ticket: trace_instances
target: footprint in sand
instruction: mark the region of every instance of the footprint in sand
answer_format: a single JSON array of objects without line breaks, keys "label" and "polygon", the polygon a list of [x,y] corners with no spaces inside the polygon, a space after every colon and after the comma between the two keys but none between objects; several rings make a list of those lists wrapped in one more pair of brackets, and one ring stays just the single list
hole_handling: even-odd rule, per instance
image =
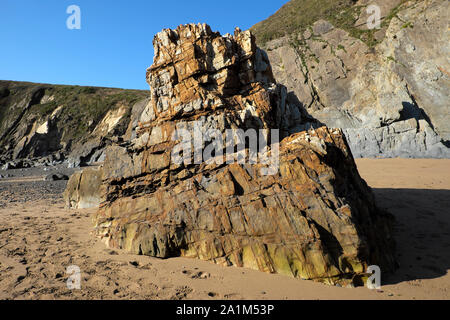
[{"label": "footprint in sand", "polygon": [[187,286],[180,286],[175,289],[175,294],[171,296],[170,300],[181,300],[187,298],[188,295],[193,292],[193,289]]},{"label": "footprint in sand", "polygon": [[[243,299],[242,298],[239,294],[233,293],[229,293],[231,294],[226,294],[224,295],[224,299],[239,300]],[[263,293],[261,294],[265,294],[267,293]]]},{"label": "footprint in sand", "polygon": [[118,255],[118,253],[116,251],[108,249],[103,250],[110,255]]},{"label": "footprint in sand", "polygon": [[197,271],[183,270],[182,273],[187,275],[191,277],[193,279],[207,279],[211,277],[211,276],[209,273],[201,271],[195,272]]}]

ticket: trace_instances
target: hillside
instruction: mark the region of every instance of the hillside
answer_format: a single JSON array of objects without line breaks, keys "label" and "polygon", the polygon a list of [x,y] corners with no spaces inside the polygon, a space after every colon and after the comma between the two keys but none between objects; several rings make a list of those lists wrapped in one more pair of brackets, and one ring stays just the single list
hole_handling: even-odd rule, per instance
[{"label": "hillside", "polygon": [[284,36],[303,31],[319,19],[334,20],[344,16],[350,20],[355,20],[351,13],[357,13],[358,8],[354,6],[356,0],[291,0],[283,6],[274,14],[267,19],[260,22],[250,29],[255,35],[259,44],[262,45],[270,41]]},{"label": "hillside", "polygon": [[300,34],[306,30],[311,28],[314,23],[319,20],[324,20],[328,21],[336,27],[345,30],[352,36],[364,42],[370,46],[373,46],[380,42],[380,38],[376,34],[378,30],[368,30],[365,26],[366,9],[368,5],[373,3],[380,6],[382,15],[381,27],[384,28],[388,26],[392,18],[395,17],[408,1],[404,0],[375,1],[363,0],[291,0],[281,8],[274,14],[267,19],[257,24],[251,28],[257,39],[258,44],[265,45],[268,41],[295,34]]},{"label": "hillside", "polygon": [[133,105],[148,98],[147,91],[92,87],[54,85],[23,82],[5,81],[0,81],[0,153],[2,162],[18,159],[29,159],[47,157],[49,162],[55,159],[60,160],[71,156],[76,165],[85,161],[90,161],[95,152],[100,150],[110,142],[125,134],[129,124]]}]

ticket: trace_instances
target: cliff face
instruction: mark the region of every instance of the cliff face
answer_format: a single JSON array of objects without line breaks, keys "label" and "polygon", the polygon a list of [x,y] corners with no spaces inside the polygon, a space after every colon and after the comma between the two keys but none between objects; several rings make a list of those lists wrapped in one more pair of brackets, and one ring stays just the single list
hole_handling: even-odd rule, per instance
[{"label": "cliff face", "polygon": [[[264,47],[271,62],[275,79],[287,87],[289,104],[316,119],[319,125],[343,129],[355,157],[450,157],[448,146],[450,111],[448,94],[450,87],[448,53],[449,49],[448,19],[450,7],[447,0],[428,1],[360,1],[355,5],[348,3],[342,9],[323,13],[316,22],[293,29],[286,29],[283,37],[265,43]],[[366,23],[368,16],[366,9],[369,4],[380,5],[382,16],[381,29],[368,30]],[[267,38],[265,25],[274,25],[288,8],[282,8],[277,14],[253,28],[263,37]],[[297,132],[305,126],[295,124],[290,127],[290,132]],[[290,6],[294,6],[308,1],[293,0]]]},{"label": "cliff face", "polygon": [[87,87],[63,86],[7,81],[0,81],[0,162],[12,161],[7,166],[30,165],[46,163],[60,162],[65,159],[74,165],[102,160],[102,151],[105,146],[127,134],[127,128],[134,113],[133,106],[137,109],[144,103],[148,94],[142,91]]},{"label": "cliff face", "polygon": [[[135,138],[125,143],[109,147],[102,170],[102,203],[94,217],[95,233],[110,246],[126,249],[131,252],[163,258],[182,256],[201,259],[224,265],[233,265],[323,282],[346,284],[363,276],[368,265],[377,264],[386,272],[395,269],[390,218],[376,207],[371,190],[360,177],[344,136],[339,129],[330,130],[325,127],[291,135],[277,145],[275,129],[287,130],[292,119],[301,119],[303,115],[292,110],[286,99],[285,89],[275,83],[267,57],[257,48],[252,33],[236,30],[234,36],[213,33],[208,26],[191,24],[160,32],[154,39],[155,56],[153,65],[147,70],[147,79],[151,87],[151,102],[143,109],[134,132]],[[250,162],[250,145],[243,142],[246,152],[243,158],[237,157],[237,150],[233,149],[231,157],[247,161],[226,163],[223,154],[226,129],[267,129],[259,138],[260,142],[271,139],[271,148],[264,154],[275,162]],[[182,162],[174,161],[173,155],[179,152],[178,148],[197,128],[205,141],[199,146],[188,139]],[[204,158],[196,163],[195,151],[200,151]]]}]

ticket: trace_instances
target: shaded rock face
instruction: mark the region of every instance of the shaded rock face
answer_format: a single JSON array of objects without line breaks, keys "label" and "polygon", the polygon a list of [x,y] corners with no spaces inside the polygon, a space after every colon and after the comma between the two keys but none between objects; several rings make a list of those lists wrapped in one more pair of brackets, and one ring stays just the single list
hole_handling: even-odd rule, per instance
[{"label": "shaded rock face", "polygon": [[[206,25],[185,25],[173,30],[164,30],[154,38],[155,54],[154,64],[147,70],[147,79],[151,87],[151,103],[143,107],[133,141],[107,148],[103,172],[103,201],[94,217],[96,234],[112,247],[122,248],[134,253],[166,258],[177,256],[191,257],[229,266],[237,266],[330,283],[344,283],[363,275],[368,265],[377,264],[387,273],[395,268],[390,216],[377,209],[370,189],[359,175],[342,131],[324,127],[292,135],[283,140],[279,146],[278,168],[273,174],[264,174],[265,162],[225,164],[219,161],[205,161],[194,165],[194,161],[172,162],[171,154],[183,138],[173,134],[177,128],[191,129],[200,122],[205,136],[212,127],[222,132],[226,129],[269,129],[265,139],[272,138],[276,128],[288,131],[289,121],[285,115],[290,108],[282,87],[275,84],[266,56],[257,48],[250,32],[235,31],[234,36],[215,33]],[[276,139],[272,139],[270,154],[276,153]],[[210,160],[222,157],[217,152]]]},{"label": "shaded rock face", "polygon": [[[425,1],[410,1],[399,5],[399,1],[361,1],[362,13],[356,24],[360,29],[367,29],[365,7],[370,4],[380,5],[383,17],[394,17],[375,34],[382,42],[372,48],[342,29],[335,28],[329,21],[319,20],[308,30],[269,42],[265,47],[277,81],[287,87],[289,103],[293,107],[297,106],[317,120],[319,126],[324,124],[331,128],[343,128],[355,157],[422,157],[445,158],[450,157],[448,145],[449,118],[450,110],[448,95],[450,89],[448,53],[449,49],[448,26],[447,20],[449,9],[448,1],[443,0]],[[304,125],[295,124],[289,128],[291,133],[301,131]]]},{"label": "shaded rock face", "polygon": [[63,194],[63,197],[67,208],[76,209],[85,209],[98,207],[103,200],[103,193],[101,190],[102,184],[103,170],[100,168],[90,168],[74,173],[70,178]]}]

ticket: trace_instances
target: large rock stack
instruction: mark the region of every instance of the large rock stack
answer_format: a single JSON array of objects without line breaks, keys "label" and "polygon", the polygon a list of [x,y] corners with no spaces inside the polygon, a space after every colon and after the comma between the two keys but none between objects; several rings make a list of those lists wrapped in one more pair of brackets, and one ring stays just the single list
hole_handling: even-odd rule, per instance
[{"label": "large rock stack", "polygon": [[[292,113],[285,99],[285,89],[275,84],[267,57],[257,48],[250,32],[235,31],[234,36],[215,33],[206,25],[191,24],[160,32],[154,39],[155,54],[154,63],[147,71],[147,80],[151,87],[151,100],[141,115],[135,138],[131,142],[108,148],[103,169],[103,202],[94,218],[96,234],[110,246],[141,254],[164,258],[180,256],[202,259],[220,264],[244,267],[330,283],[344,282],[363,274],[369,264],[377,264],[386,272],[395,267],[389,217],[377,209],[370,189],[360,177],[342,131],[323,128],[298,133],[284,139],[279,146],[279,156],[273,164],[278,164],[273,172],[266,170],[268,162],[225,164],[215,160],[223,158],[217,147],[219,138],[210,132],[223,132],[227,129],[270,129],[259,137],[260,141],[271,140],[272,150],[265,155],[272,157],[278,149],[273,129],[286,127],[292,119],[302,115]],[[212,144],[217,152],[199,162],[195,158],[196,144],[191,155],[183,154],[183,162],[172,161],[175,150],[186,137],[177,133],[180,128],[189,134],[199,123],[205,143],[199,150],[205,152]]]}]

